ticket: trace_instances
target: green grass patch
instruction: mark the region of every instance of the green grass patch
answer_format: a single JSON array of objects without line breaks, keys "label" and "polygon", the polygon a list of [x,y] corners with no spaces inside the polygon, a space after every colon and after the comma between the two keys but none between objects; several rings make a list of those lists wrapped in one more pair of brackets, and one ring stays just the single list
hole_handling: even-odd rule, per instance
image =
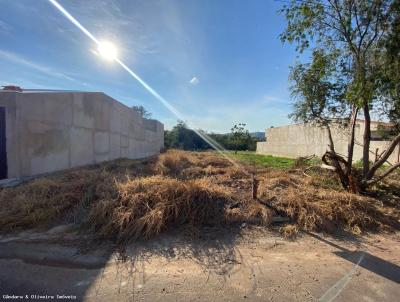
[{"label": "green grass patch", "polygon": [[267,155],[256,154],[255,152],[249,151],[238,151],[235,155],[235,151],[229,151],[229,155],[240,161],[250,164],[254,164],[258,166],[266,167],[270,167],[282,169],[288,169],[292,167],[294,163],[295,159],[286,158],[282,157],[278,157]]},{"label": "green grass patch", "polygon": [[[353,162],[353,167],[358,169],[362,169],[363,167],[363,161],[361,160],[356,161],[358,162]],[[383,171],[390,167],[389,164],[385,163],[377,169],[379,170],[377,171]],[[375,163],[371,161],[370,161],[370,167]]]}]

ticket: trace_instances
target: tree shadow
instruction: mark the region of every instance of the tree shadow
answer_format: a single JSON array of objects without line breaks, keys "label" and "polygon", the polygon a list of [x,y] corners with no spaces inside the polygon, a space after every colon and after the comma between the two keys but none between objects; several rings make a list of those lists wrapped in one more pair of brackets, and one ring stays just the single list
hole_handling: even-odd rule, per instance
[{"label": "tree shadow", "polygon": [[154,238],[146,240],[137,240],[125,246],[119,246],[109,241],[103,241],[83,239],[73,242],[60,241],[51,242],[45,241],[0,243],[0,262],[7,263],[0,273],[0,294],[23,296],[27,295],[32,301],[39,298],[30,297],[31,294],[54,296],[59,295],[75,295],[77,302],[87,298],[91,301],[114,299],[119,300],[135,300],[139,289],[152,278],[156,278],[153,273],[148,274],[148,264],[154,259],[161,260],[163,267],[179,259],[187,259],[197,264],[207,280],[213,273],[224,279],[234,269],[235,265],[242,262],[242,256],[235,246],[241,230],[240,224],[235,225],[191,228],[186,225],[172,229]]},{"label": "tree shadow", "polygon": [[[112,253],[112,249],[101,250],[91,253],[82,254],[74,244],[68,244],[39,239],[32,241],[5,242],[0,243],[0,261],[2,269],[0,271],[0,293],[3,299],[9,299],[3,295],[22,297],[12,299],[22,299],[32,301],[42,301],[57,300],[57,295],[75,296],[77,301],[82,301],[85,293],[92,283],[98,276],[99,272],[107,263]],[[74,300],[74,298],[66,298]]]},{"label": "tree shadow", "polygon": [[146,260],[153,256],[159,256],[169,261],[181,258],[191,259],[196,263],[205,271],[210,271],[222,275],[227,274],[235,264],[240,263],[241,256],[235,247],[237,238],[241,228],[239,224],[223,227],[212,227],[190,228],[186,231],[181,228],[177,228],[162,235],[157,238],[146,240],[140,240],[135,243],[121,249],[117,252],[122,261],[123,260],[134,263],[138,256],[143,260]]},{"label": "tree shadow", "polygon": [[[118,297],[134,301],[140,289],[152,278],[157,278],[156,274],[148,272],[147,267],[152,260],[160,261],[160,270],[164,269],[167,265],[179,259],[186,259],[192,261],[198,265],[207,279],[214,274],[225,280],[236,265],[242,263],[242,256],[236,247],[237,238],[241,230],[240,224],[223,227],[204,227],[198,228],[178,227],[162,234],[153,239],[139,240],[125,246],[116,246],[108,261],[108,265],[114,265],[114,269],[110,271],[105,267],[100,270],[95,286],[88,286],[85,294],[93,299],[118,295]],[[186,268],[176,268],[178,274]],[[110,290],[110,282],[117,285]]]},{"label": "tree shadow", "polygon": [[[394,282],[400,283],[400,266],[393,263],[380,258],[371,254],[367,251],[359,250],[355,251],[351,251],[346,248],[310,232],[305,232],[310,236],[339,250],[332,252],[336,255],[346,260],[367,270],[385,278]],[[356,240],[358,244],[360,242]]]}]

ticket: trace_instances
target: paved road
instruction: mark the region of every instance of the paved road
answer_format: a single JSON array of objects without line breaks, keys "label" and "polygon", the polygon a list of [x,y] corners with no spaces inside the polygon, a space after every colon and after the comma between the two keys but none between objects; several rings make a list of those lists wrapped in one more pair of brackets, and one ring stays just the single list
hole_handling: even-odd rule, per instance
[{"label": "paved road", "polygon": [[[134,244],[123,254],[118,254],[111,248],[99,248],[87,254],[78,253],[76,245],[70,243],[66,246],[35,240],[23,242],[19,239],[0,243],[0,299],[11,301],[6,295],[37,298],[38,301],[207,301],[400,301],[400,235],[371,236],[360,241],[340,241],[315,235],[307,235],[293,242],[287,241],[266,230],[247,230],[239,239],[229,234],[221,237],[209,233],[199,239],[189,241],[176,234],[170,234],[144,244]],[[126,261],[120,261],[115,257],[122,257]]]}]

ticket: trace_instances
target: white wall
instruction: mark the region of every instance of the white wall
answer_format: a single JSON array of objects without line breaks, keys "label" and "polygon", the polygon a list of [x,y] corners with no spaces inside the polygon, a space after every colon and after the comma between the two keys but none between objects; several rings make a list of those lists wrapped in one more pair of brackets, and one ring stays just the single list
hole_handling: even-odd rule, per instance
[{"label": "white wall", "polygon": [[[278,156],[293,158],[304,156],[313,155],[322,156],[328,148],[329,141],[326,129],[321,128],[305,124],[298,124],[266,129],[266,142],[261,142],[257,143],[257,153]],[[347,129],[336,126],[331,128],[336,151],[343,156],[347,156],[347,144],[348,138]],[[362,123],[358,122],[355,130],[356,143],[354,151],[354,161],[362,160],[362,142],[363,130]],[[375,153],[377,147],[380,153],[385,150],[390,142],[386,141],[371,141],[370,150],[371,161],[375,158]],[[392,162],[399,162],[399,145],[387,161]]]}]

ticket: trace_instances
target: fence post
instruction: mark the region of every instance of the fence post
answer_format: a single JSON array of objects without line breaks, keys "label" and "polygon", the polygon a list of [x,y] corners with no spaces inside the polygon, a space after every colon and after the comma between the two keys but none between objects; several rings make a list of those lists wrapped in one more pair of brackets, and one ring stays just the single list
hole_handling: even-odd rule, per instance
[{"label": "fence post", "polygon": [[252,197],[255,201],[257,198],[258,184],[258,180],[256,178],[254,172],[252,175]]}]

